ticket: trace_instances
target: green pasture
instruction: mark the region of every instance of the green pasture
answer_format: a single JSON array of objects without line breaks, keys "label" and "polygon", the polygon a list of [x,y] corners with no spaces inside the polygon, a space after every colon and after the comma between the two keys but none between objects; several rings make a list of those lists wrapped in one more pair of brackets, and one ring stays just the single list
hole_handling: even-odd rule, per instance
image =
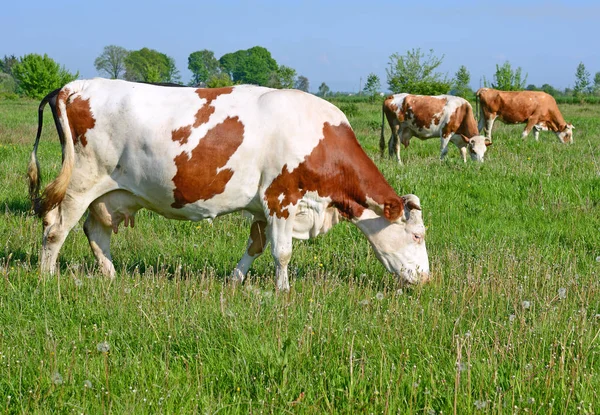
[{"label": "green pasture", "polygon": [[[25,173],[37,126],[37,101],[0,99],[0,371],[0,413],[133,414],[295,413],[468,414],[599,414],[600,405],[600,105],[560,104],[565,119],[575,125],[573,146],[560,144],[553,133],[541,132],[539,142],[520,138],[523,126],[505,126],[497,121],[484,164],[464,163],[452,143],[446,161],[439,161],[439,140],[412,140],[408,149],[401,149],[404,167],[379,156],[380,103],[336,102],[347,114],[361,144],[399,194],[414,193],[421,198],[433,281],[424,287],[401,288],[377,260],[363,235],[351,224],[343,222],[326,235],[310,241],[295,241],[291,266],[291,292],[283,294],[274,291],[274,265],[268,252],[255,263],[248,281],[240,287],[227,284],[226,277],[244,252],[250,224],[240,213],[199,223],[170,221],[146,210],[138,213],[135,229],[121,229],[113,237],[112,252],[118,275],[112,282],[99,276],[80,223],[69,236],[60,254],[60,277],[40,276],[38,271],[42,221],[30,214]],[[57,174],[62,158],[51,115],[47,109],[39,155],[45,184]]]}]

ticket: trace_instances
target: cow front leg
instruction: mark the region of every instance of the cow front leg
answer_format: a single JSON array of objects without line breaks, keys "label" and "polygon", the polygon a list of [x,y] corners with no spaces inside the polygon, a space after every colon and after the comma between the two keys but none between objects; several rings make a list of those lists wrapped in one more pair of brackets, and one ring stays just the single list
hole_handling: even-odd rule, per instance
[{"label": "cow front leg", "polygon": [[539,136],[541,128],[537,127],[539,126],[534,126],[533,129],[533,134],[535,141],[539,141]]},{"label": "cow front leg", "polygon": [[247,245],[246,251],[243,256],[234,269],[231,277],[234,282],[243,282],[253,262],[262,254],[267,243],[266,235],[265,231],[267,224],[265,221],[254,221],[251,226],[251,230]]},{"label": "cow front leg", "polygon": [[442,136],[441,139],[441,151],[440,160],[444,160],[447,154],[448,150],[448,144],[451,138],[451,136],[445,137]]},{"label": "cow front leg", "polygon": [[292,253],[292,242],[293,228],[295,213],[295,207],[288,207],[289,216],[286,218],[272,218],[271,222],[267,228],[267,232],[268,238],[271,244],[271,251],[275,262],[276,272],[276,279],[277,289],[281,291],[289,291],[290,287],[288,273],[288,266]]}]

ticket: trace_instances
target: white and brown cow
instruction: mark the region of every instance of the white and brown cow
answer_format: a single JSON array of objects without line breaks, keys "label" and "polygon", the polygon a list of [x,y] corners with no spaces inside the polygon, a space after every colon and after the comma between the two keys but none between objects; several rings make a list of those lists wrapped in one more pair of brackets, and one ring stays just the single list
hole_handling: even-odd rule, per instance
[{"label": "white and brown cow", "polygon": [[[246,252],[233,271],[233,279],[242,280],[252,264],[269,242],[275,260],[278,289],[289,290],[287,267],[292,254],[292,238],[310,238],[326,232],[342,218],[351,221],[365,234],[385,268],[410,284],[428,280],[429,266],[419,199],[415,195],[398,196],[360,146],[344,114],[333,105],[312,95],[295,90],[277,90],[247,85],[214,89],[178,88],[126,82],[118,80],[93,79],[74,81],[44,98],[40,105],[38,134],[29,167],[30,189],[36,211],[43,219],[42,271],[54,272],[59,251],[68,233],[89,207],[84,229],[103,273],[110,276],[116,274],[110,255],[111,230],[116,233],[120,222],[133,226],[135,213],[142,208],[150,209],[168,218],[197,221],[241,210],[249,211],[254,217]],[[62,144],[63,162],[59,175],[39,196],[39,168],[36,157],[42,124],[41,119],[46,102],[50,104]]]},{"label": "white and brown cow", "polygon": [[501,91],[489,88],[482,88],[477,91],[477,97],[480,107],[479,130],[483,130],[490,140],[494,121],[498,119],[507,124],[514,124],[527,123],[521,137],[525,138],[533,128],[535,141],[537,141],[541,130],[553,130],[561,143],[573,143],[572,131],[574,127],[565,121],[557,106],[555,99],[550,95],[541,91]]},{"label": "white and brown cow", "polygon": [[437,137],[441,138],[441,160],[445,157],[448,151],[447,145],[451,140],[459,149],[465,162],[469,151],[472,160],[483,162],[485,153],[491,141],[480,135],[471,105],[465,99],[450,95],[428,96],[402,93],[389,96],[383,103],[380,143],[380,149],[382,157],[385,150],[384,123],[385,116],[393,133],[388,144],[390,157],[396,157],[400,164],[400,142],[407,148],[411,138],[415,136],[423,140]]}]

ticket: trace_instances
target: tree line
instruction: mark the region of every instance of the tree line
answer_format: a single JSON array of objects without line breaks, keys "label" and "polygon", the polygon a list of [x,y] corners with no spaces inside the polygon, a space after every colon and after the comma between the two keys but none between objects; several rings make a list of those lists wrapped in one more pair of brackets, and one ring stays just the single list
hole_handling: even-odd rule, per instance
[{"label": "tree line", "polygon": [[[193,75],[187,85],[205,87],[220,87],[238,84],[251,84],[277,88],[293,88],[309,92],[309,78],[297,74],[296,69],[283,65],[279,65],[266,48],[257,45],[248,49],[227,53],[217,59],[212,51],[205,49],[193,52],[188,57],[188,68]],[[473,99],[474,91],[470,88],[471,76],[466,66],[462,64],[452,78],[438,71],[445,55],[437,56],[432,49],[425,53],[419,48],[409,50],[403,55],[395,53],[390,56],[386,70],[388,90],[394,93],[404,92],[427,95],[451,94]],[[154,83],[173,83],[182,84],[180,74],[173,58],[164,53],[146,47],[131,51],[117,45],[107,45],[93,63],[99,74],[109,78]],[[45,54],[29,54],[19,58],[6,55],[0,61],[0,93],[16,94],[38,98],[78,77],[79,73],[71,73]],[[573,96],[585,100],[586,96],[600,95],[600,72],[596,73],[592,82],[584,64],[580,63],[576,70],[574,88],[561,91],[548,84],[537,87],[532,84],[526,86],[527,74],[523,74],[522,67],[513,68],[508,61],[501,65],[497,65],[491,81],[483,77],[483,85],[502,90],[542,90],[554,96]],[[375,99],[381,94],[381,81],[376,74],[370,73],[359,93]],[[333,93],[324,81],[319,87],[317,95],[327,97]]]}]

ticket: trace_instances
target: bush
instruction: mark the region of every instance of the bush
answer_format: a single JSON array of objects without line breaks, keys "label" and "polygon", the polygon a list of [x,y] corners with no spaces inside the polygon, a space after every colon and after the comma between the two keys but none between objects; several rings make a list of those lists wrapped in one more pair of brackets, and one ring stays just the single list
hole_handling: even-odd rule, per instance
[{"label": "bush", "polygon": [[13,75],[17,82],[17,91],[23,95],[34,98],[41,98],[53,90],[61,87],[75,79],[79,76],[78,72],[74,75],[69,72],[45,54],[43,57],[37,54],[24,55],[12,68]]},{"label": "bush", "polygon": [[14,78],[10,75],[6,73],[0,73],[0,93],[5,94],[5,93],[12,94],[16,93],[17,89],[17,84]]}]

